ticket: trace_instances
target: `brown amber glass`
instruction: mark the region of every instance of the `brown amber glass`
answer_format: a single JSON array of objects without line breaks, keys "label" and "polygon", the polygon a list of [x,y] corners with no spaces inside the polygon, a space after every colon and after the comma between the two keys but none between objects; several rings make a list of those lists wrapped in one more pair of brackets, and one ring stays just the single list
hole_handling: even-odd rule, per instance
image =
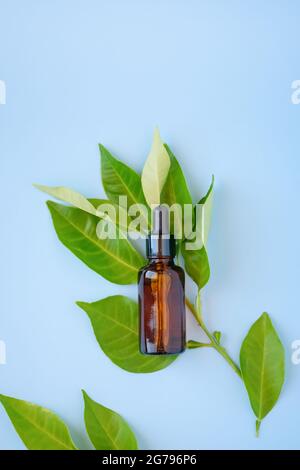
[{"label": "brown amber glass", "polygon": [[149,258],[149,264],[140,270],[138,279],[139,301],[140,323],[140,351],[145,354],[159,355],[168,354],[177,354],[185,350],[186,336],[184,286],[185,279],[183,269],[175,264],[172,257],[167,257],[161,257]]}]

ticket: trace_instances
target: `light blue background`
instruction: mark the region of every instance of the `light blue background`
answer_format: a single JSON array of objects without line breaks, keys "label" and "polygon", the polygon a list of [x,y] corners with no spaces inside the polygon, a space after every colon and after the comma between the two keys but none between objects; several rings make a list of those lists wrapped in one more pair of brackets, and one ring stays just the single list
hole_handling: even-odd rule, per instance
[{"label": "light blue background", "polygon": [[[228,0],[146,0],[28,1],[1,0],[0,77],[7,84],[7,104],[0,106],[1,230],[1,304],[0,337],[7,345],[7,364],[0,366],[0,392],[35,402],[55,410],[69,425],[77,445],[87,448],[89,444],[84,430],[81,388],[85,388],[94,399],[120,412],[136,432],[141,449],[299,448],[300,440],[300,367],[291,363],[291,341],[300,338],[299,301],[299,135],[300,107],[291,103],[291,82],[300,78],[299,35],[300,5],[297,0]],[[110,284],[85,266],[60,244],[55,234],[42,194],[33,189],[32,182],[73,187],[88,196],[104,196],[100,181],[97,143],[101,142],[122,159],[138,170],[142,169],[151,142],[153,127],[158,124],[165,140],[181,161],[196,201],[207,190],[212,172],[216,177],[215,203],[209,248],[212,276],[204,296],[205,315],[209,327],[222,330],[228,351],[237,359],[241,342],[252,322],[266,309],[270,314],[286,348],[287,369],[286,382],[278,404],[262,424],[260,440],[254,437],[254,420],[243,385],[220,356],[210,350],[188,351],[167,370],[147,375],[130,374],[114,366],[98,347],[86,315],[74,305],[75,300],[94,301],[111,294],[136,295],[135,288]],[[0,449],[19,449],[23,446],[2,408],[0,414]],[[194,323],[190,320],[189,338],[199,338]]]}]

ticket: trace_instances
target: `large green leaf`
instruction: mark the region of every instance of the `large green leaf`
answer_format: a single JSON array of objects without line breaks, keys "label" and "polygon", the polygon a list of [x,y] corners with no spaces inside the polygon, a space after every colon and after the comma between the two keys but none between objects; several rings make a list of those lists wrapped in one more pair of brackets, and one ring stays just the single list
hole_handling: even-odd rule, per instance
[{"label": "large green leaf", "polygon": [[97,225],[100,222],[98,218],[79,209],[48,201],[47,204],[51,213],[55,229],[61,242],[89,267],[108,280],[118,284],[129,284],[137,282],[137,276],[139,268],[145,264],[145,260],[134,248],[128,240],[119,238],[119,230],[116,226],[117,239],[100,239],[97,235]]},{"label": "large green leaf", "polygon": [[194,230],[196,230],[196,234],[202,246],[198,249],[188,249],[190,245],[194,240],[185,239],[181,245],[181,249],[185,265],[185,269],[200,289],[204,287],[208,281],[210,276],[210,268],[206,248],[207,239],[210,225],[214,180],[214,177],[212,177],[212,182],[206,194],[198,203],[202,205],[201,212],[201,219],[199,227],[194,226]]},{"label": "large green leaf", "polygon": [[15,429],[27,448],[31,450],[75,450],[76,448],[73,442],[68,429],[61,419],[51,411],[40,406],[21,400],[9,397],[4,395],[0,395],[0,400],[6,411]]},{"label": "large green leaf", "polygon": [[85,391],[83,391],[85,406],[84,416],[86,428],[89,436],[94,446],[98,450],[135,450],[138,448],[136,439],[133,432],[127,423],[119,414],[108,408],[107,408],[91,399]]},{"label": "large green leaf", "polygon": [[187,185],[184,174],[175,156],[167,145],[165,143],[165,147],[168,153],[171,163],[169,172],[161,193],[161,203],[166,204],[170,207],[175,204],[180,204],[182,212],[181,217],[175,210],[174,217],[175,224],[172,223],[172,227],[177,224],[181,224],[182,228],[182,235],[184,234],[183,223],[184,205],[192,204],[192,198]]},{"label": "large green leaf", "polygon": [[263,313],[261,317],[253,324],[243,342],[240,353],[240,364],[243,378],[249,397],[252,408],[257,418],[257,431],[258,433],[261,420],[269,413],[276,403],[280,394],[284,380],[285,368],[284,364],[285,360],[284,349],[282,344],[273,326],[270,318],[267,313]]},{"label": "large green leaf", "polygon": [[139,350],[138,315],[138,308],[137,303],[125,296],[115,295],[92,303],[76,302],[88,315],[92,324],[97,341],[104,352],[116,365],[130,372],[141,373],[153,372],[165,368],[175,360],[177,356],[150,356],[142,355]]},{"label": "large green leaf", "polygon": [[151,149],[144,166],[141,179],[144,194],[150,208],[153,204],[155,206],[160,204],[161,200],[161,192],[166,181],[170,166],[170,159],[167,151],[160,137],[159,130],[156,128],[154,132],[153,140]]}]

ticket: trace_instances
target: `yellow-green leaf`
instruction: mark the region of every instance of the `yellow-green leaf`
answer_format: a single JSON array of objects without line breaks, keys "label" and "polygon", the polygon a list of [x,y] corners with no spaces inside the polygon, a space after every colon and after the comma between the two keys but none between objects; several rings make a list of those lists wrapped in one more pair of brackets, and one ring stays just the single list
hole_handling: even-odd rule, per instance
[{"label": "yellow-green leaf", "polygon": [[152,146],[144,166],[141,179],[143,191],[147,202],[150,207],[153,205],[155,206],[160,204],[160,195],[167,178],[170,167],[170,159],[167,151],[160,137],[159,130],[155,128]]},{"label": "yellow-green leaf", "polygon": [[[69,203],[75,207],[87,212],[98,217],[99,213],[92,203],[89,200],[79,193],[72,189],[60,186],[56,187],[46,186],[44,185],[34,184],[34,186],[41,191],[46,193],[62,201]],[[103,213],[99,214],[104,215]]]},{"label": "yellow-green leaf", "polygon": [[[125,236],[128,230],[129,220],[127,212],[125,209],[113,202],[103,199],[92,198],[88,199],[84,196],[72,189],[60,186],[58,187],[53,187],[36,184],[32,185],[41,191],[69,204],[90,214],[109,221],[118,226]],[[111,212],[114,216],[110,216]]]}]

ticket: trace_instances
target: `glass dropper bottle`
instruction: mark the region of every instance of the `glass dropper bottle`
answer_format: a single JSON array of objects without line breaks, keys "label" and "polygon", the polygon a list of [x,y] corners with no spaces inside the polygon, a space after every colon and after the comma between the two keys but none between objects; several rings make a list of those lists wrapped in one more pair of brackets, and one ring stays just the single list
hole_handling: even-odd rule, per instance
[{"label": "glass dropper bottle", "polygon": [[184,351],[186,340],[186,323],[184,289],[185,279],[183,269],[174,263],[174,259],[176,252],[176,243],[174,237],[170,234],[169,211],[167,206],[159,205],[153,210],[153,229],[147,238],[147,255],[149,263],[139,271],[138,281],[139,301],[140,339],[140,351],[144,354],[156,355],[171,354],[177,354]]}]

